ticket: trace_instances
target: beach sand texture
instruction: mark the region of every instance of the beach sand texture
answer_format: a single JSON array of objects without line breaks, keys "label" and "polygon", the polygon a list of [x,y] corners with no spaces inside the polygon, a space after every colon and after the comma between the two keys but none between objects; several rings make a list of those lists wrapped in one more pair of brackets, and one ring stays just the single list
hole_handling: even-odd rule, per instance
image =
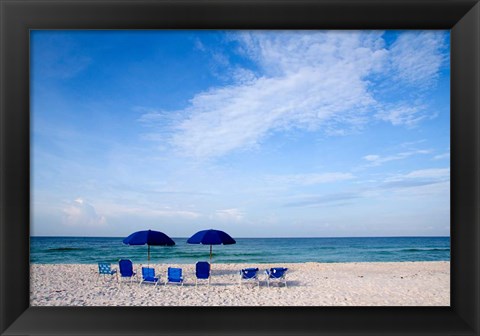
[{"label": "beach sand texture", "polygon": [[[97,281],[97,265],[49,264],[31,264],[30,300],[31,306],[450,306],[450,262],[436,261],[434,262],[379,262],[357,263],[327,263],[263,264],[256,265],[246,264],[212,264],[211,286],[204,282],[195,287],[194,265],[173,265],[153,264],[162,284],[156,287],[148,284],[139,285],[137,280],[132,283],[123,281],[119,284],[113,276],[111,281],[101,277]],[[287,278],[288,288],[276,284],[267,288],[264,271],[267,267],[289,267]],[[252,283],[239,284],[239,270],[246,267],[259,267],[260,288]],[[166,271],[169,266],[182,268],[185,281],[184,286],[170,284],[165,287]],[[141,272],[140,265],[133,265],[137,270]]]}]

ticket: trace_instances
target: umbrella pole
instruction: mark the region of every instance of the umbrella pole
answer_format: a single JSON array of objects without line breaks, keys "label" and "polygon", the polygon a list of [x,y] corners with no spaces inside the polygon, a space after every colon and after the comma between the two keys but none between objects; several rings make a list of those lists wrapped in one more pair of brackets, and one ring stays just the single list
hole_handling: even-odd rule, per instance
[{"label": "umbrella pole", "polygon": [[210,262],[211,264],[212,256],[212,245],[210,245]]},{"label": "umbrella pole", "polygon": [[148,253],[147,260],[148,266],[149,268],[150,254],[150,246],[151,245],[147,244],[148,248]]}]

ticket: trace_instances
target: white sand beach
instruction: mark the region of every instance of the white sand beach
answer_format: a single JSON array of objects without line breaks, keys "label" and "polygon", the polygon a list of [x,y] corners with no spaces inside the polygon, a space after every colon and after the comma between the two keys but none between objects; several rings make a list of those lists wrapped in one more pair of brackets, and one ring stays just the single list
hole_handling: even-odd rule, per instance
[{"label": "white sand beach", "polygon": [[[148,284],[139,285],[137,280],[133,283],[125,282],[117,283],[116,277],[97,279],[97,265],[57,264],[31,264],[30,302],[32,306],[450,306],[450,262],[428,262],[325,263],[267,264],[212,264],[211,286],[202,283],[195,287],[194,264],[171,265],[159,264],[153,265],[160,276],[161,285],[156,287]],[[287,281],[288,287],[275,285],[266,287],[264,269],[277,266],[288,267]],[[260,287],[251,283],[239,285],[239,270],[246,267],[259,267]],[[168,266],[182,267],[185,281],[184,286],[171,284],[163,286]],[[140,265],[135,265],[136,270],[140,270]]]}]

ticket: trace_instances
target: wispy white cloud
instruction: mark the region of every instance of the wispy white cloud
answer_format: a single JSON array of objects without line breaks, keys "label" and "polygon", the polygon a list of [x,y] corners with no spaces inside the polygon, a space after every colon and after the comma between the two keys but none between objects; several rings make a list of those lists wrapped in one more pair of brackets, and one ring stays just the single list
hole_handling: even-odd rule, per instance
[{"label": "wispy white cloud", "polygon": [[[448,197],[450,174],[450,168],[433,168],[427,169],[416,170],[401,174],[397,174],[386,177],[379,181],[372,181],[371,186],[365,186],[359,189],[354,189],[330,193],[309,194],[297,195],[291,197],[287,197],[287,201],[283,203],[283,207],[292,208],[305,208],[326,207],[350,205],[368,200],[369,206],[378,202],[384,202],[387,200],[400,202],[402,197],[406,197],[410,200],[416,197],[423,197],[427,196],[431,198],[442,197]],[[372,204],[372,200],[377,200],[373,203]]]},{"label": "wispy white cloud", "polygon": [[419,139],[421,140],[411,141],[407,141],[400,144],[400,147],[406,148],[410,148],[411,147],[419,144],[424,143],[428,140],[425,139]]},{"label": "wispy white cloud", "polygon": [[430,150],[412,150],[414,151],[403,152],[393,155],[386,156],[382,156],[375,154],[370,154],[363,157],[363,159],[369,162],[368,166],[378,166],[387,162],[401,160],[408,158],[414,155],[416,155],[427,154],[431,152]]},{"label": "wispy white cloud", "polygon": [[442,179],[449,178],[450,176],[450,168],[434,168],[430,169],[416,170],[402,176],[402,175],[398,176],[401,178],[421,178],[438,179]]},{"label": "wispy white cloud", "polygon": [[[272,133],[297,128],[313,131],[327,124],[331,130],[336,124],[359,125],[364,123],[364,114],[376,102],[368,91],[368,83],[363,78],[376,69],[386,55],[380,33],[363,34],[334,32],[322,33],[257,33],[238,34],[237,41],[242,47],[260,66],[260,73],[254,74],[252,70],[244,69],[237,70],[238,83],[198,93],[192,99],[189,107],[181,112],[186,118],[177,124],[171,142],[181,153],[195,157],[212,157],[222,155],[234,150],[248,149],[256,146]],[[143,119],[151,119],[152,115],[146,115]]]},{"label": "wispy white cloud", "polygon": [[321,184],[326,183],[330,183],[348,180],[355,178],[355,176],[350,173],[335,172],[333,173],[295,174],[287,175],[271,175],[267,177],[267,181],[276,184],[284,186],[287,185],[298,185],[303,186]]},{"label": "wispy white cloud", "polygon": [[423,120],[427,118],[432,119],[437,115],[434,113],[429,113],[425,105],[410,105],[403,103],[400,105],[391,107],[385,106],[381,111],[376,114],[376,117],[381,120],[389,122],[395,126],[404,125],[408,127],[413,127],[419,124]]},{"label": "wispy white cloud", "polygon": [[383,39],[381,38],[383,33],[375,31],[365,32],[354,31],[350,32],[332,31],[325,32],[303,31],[299,32],[284,31],[279,33],[273,32],[246,32],[232,35],[231,38],[241,42],[239,47],[245,55],[254,60],[261,66],[268,76],[274,77],[288,73],[295,73],[306,67],[313,67],[335,65],[341,62],[344,67],[356,69],[360,75],[367,75],[373,70],[377,71],[381,70],[387,53]]},{"label": "wispy white cloud", "polygon": [[450,152],[445,152],[447,153],[444,153],[434,156],[434,160],[449,159],[450,157]]},{"label": "wispy white cloud", "polygon": [[241,84],[253,84],[253,83],[257,78],[254,72],[250,70],[242,68],[234,68],[232,72],[232,77],[236,83]]},{"label": "wispy white cloud", "polygon": [[218,219],[222,221],[235,222],[239,222],[243,220],[244,216],[244,212],[239,209],[235,208],[230,208],[232,209],[224,209],[215,211],[215,213],[214,218]]},{"label": "wispy white cloud", "polygon": [[201,217],[203,215],[201,213],[194,211],[182,209],[177,209],[170,207],[166,206],[154,208],[148,205],[136,205],[120,204],[122,205],[114,204],[104,204],[105,212],[109,214],[109,217],[119,217],[127,215],[132,215],[140,217],[165,218],[190,219],[196,219]]},{"label": "wispy white cloud", "polygon": [[310,207],[329,206],[342,205],[353,201],[362,197],[361,193],[353,192],[342,192],[340,193],[333,193],[321,195],[305,195],[299,196],[294,199],[283,205],[285,207]]},{"label": "wispy white cloud", "polygon": [[448,54],[445,50],[445,35],[439,33],[434,31],[411,31],[409,32],[403,32],[391,46],[389,54],[394,72],[395,79],[402,81],[411,85],[420,85],[420,87],[429,87],[437,77],[439,69],[444,63],[448,61]]},{"label": "wispy white cloud", "polygon": [[153,128],[160,130],[165,131],[171,128],[174,124],[179,122],[183,120],[183,118],[180,111],[168,111],[140,106],[137,106],[132,109],[136,112],[141,114],[137,119],[137,121],[146,127]]},{"label": "wispy white cloud", "polygon": [[386,178],[383,183],[381,187],[388,189],[400,189],[416,187],[420,187],[437,184],[448,185],[450,178],[450,168],[432,168],[430,169],[425,169],[412,171],[408,173],[404,174],[399,174]]},{"label": "wispy white cloud", "polygon": [[[352,87],[346,80],[334,79],[336,83],[318,82],[310,71],[283,78],[263,78],[250,85],[241,85],[236,87],[220,89],[197,95],[192,102],[192,106],[188,111],[190,116],[177,127],[178,132],[173,138],[173,143],[182,153],[197,157],[219,156],[236,149],[251,148],[259,144],[269,133],[294,127],[313,130],[318,128],[322,122],[335,117],[339,120],[344,119],[354,122],[360,119],[348,118],[346,114],[355,109],[359,114],[371,100],[362,84],[358,82]],[[339,91],[332,92],[329,86],[336,86]],[[336,115],[343,112],[344,116]]]},{"label": "wispy white cloud", "polygon": [[196,38],[194,41],[194,48],[197,50],[204,52],[206,51],[206,48],[202,42],[199,38]]},{"label": "wispy white cloud", "polygon": [[66,207],[63,210],[63,224],[70,226],[95,227],[102,226],[106,224],[106,218],[103,216],[98,214],[94,206],[87,202],[81,198],[77,198]]},{"label": "wispy white cloud", "polygon": [[[274,133],[297,129],[308,131],[321,131],[328,135],[343,135],[351,130],[361,129],[373,115],[377,119],[397,125],[413,126],[431,115],[421,103],[401,103],[385,105],[379,102],[370,88],[370,76],[388,70],[407,83],[421,83],[435,78],[442,63],[442,34],[401,34],[390,50],[386,49],[381,32],[243,32],[229,35],[230,43],[236,43],[241,54],[254,62],[256,67],[249,69],[232,66],[224,54],[213,52],[214,64],[225,67],[230,75],[230,84],[222,87],[214,87],[196,94],[191,100],[188,107],[172,113],[180,118],[173,121],[168,131],[164,128],[154,130],[165,135],[160,137],[150,135],[150,139],[167,140],[177,152],[187,156],[199,158],[218,157],[234,151],[249,150],[258,146]],[[139,121],[153,124],[166,121],[162,118],[166,111],[143,114]]]},{"label": "wispy white cloud", "polygon": [[220,48],[216,47],[212,47],[205,44],[198,37],[194,41],[194,48],[199,51],[200,51],[209,57],[208,66],[210,70],[210,74],[224,82],[230,83],[232,80],[236,83],[249,82],[255,78],[255,74],[251,71],[233,63],[230,59],[229,55]]}]

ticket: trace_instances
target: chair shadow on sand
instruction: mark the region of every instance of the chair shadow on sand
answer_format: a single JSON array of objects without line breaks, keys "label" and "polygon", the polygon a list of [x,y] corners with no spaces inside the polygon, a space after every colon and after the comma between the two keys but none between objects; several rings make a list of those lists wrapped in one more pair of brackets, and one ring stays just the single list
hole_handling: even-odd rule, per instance
[{"label": "chair shadow on sand", "polygon": [[[227,270],[221,268],[217,270],[213,264],[210,272],[211,280],[210,286],[216,287],[221,286],[239,286],[239,270]],[[258,275],[260,283],[260,287],[268,287],[264,271],[260,270]],[[287,278],[287,288],[291,286],[296,287],[303,286],[301,281],[295,280],[291,280]],[[284,283],[270,282],[270,287],[279,288],[283,288],[285,287]],[[222,276],[232,276],[228,279],[218,279]],[[203,284],[198,287],[208,287],[207,285]],[[243,285],[248,286],[248,284],[241,284]]]},{"label": "chair shadow on sand", "polygon": [[[287,280],[287,287],[282,283],[270,283],[269,287],[267,285],[267,281],[263,279],[260,279],[260,286],[258,287],[256,284],[242,283],[241,287],[249,288],[284,288],[288,289],[290,287],[300,287],[305,285],[301,281],[295,280]],[[206,284],[198,285],[198,290],[201,290],[203,288],[209,288],[209,286],[213,288],[237,286],[240,287],[237,277],[234,282],[228,281],[215,281],[215,277],[213,277],[210,285]],[[191,286],[195,287],[195,283],[185,283],[186,288]]]},{"label": "chair shadow on sand", "polygon": [[233,270],[215,269],[213,265],[211,269],[211,276],[216,277],[214,276],[232,275],[238,275],[238,270]]}]

